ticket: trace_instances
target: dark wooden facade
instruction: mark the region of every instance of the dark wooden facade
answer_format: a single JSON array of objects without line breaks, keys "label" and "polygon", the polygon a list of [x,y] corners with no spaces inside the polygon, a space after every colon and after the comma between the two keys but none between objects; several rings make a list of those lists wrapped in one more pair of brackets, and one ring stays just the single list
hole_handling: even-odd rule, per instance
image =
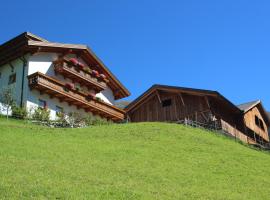
[{"label": "dark wooden facade", "polygon": [[[245,134],[246,126],[244,119],[243,111],[233,104],[219,93],[215,91],[192,89],[188,88],[159,85],[154,85],[126,108],[127,115],[127,119],[132,122],[179,122],[187,120],[198,122],[204,124],[217,124],[219,129],[226,129],[226,132],[231,132],[230,134],[236,137],[235,133],[238,132],[239,138],[249,137]],[[264,137],[265,142],[269,141],[269,137]],[[249,138],[244,138],[245,142],[247,142]]]}]

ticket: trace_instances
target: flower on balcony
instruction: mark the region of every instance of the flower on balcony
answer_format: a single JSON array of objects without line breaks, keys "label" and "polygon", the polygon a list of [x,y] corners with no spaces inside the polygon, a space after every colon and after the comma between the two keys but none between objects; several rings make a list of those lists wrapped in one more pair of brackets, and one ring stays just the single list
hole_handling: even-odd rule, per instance
[{"label": "flower on balcony", "polygon": [[89,93],[86,97],[86,98],[88,101],[94,99],[96,99],[96,94],[94,93]]},{"label": "flower on balcony", "polygon": [[99,77],[100,76],[98,71],[94,70],[92,70],[92,74],[97,77]]},{"label": "flower on balcony", "polygon": [[71,83],[66,83],[65,86],[66,91],[68,91],[74,89],[74,85]]},{"label": "flower on balcony", "polygon": [[79,62],[76,58],[72,58],[69,60],[72,64],[77,66],[79,63]]},{"label": "flower on balcony", "polygon": [[102,74],[100,74],[100,76],[102,79],[106,79],[107,78],[106,75]]},{"label": "flower on balcony", "polygon": [[76,91],[80,92],[81,90],[80,86],[78,85],[75,87]]},{"label": "flower on balcony", "polygon": [[100,74],[100,79],[101,77],[104,82],[108,83],[109,81],[106,75],[102,74]]},{"label": "flower on balcony", "polygon": [[91,73],[91,69],[89,67],[85,67],[84,70],[89,73]]},{"label": "flower on balcony", "polygon": [[79,62],[78,61],[78,65],[77,65],[80,70],[84,70],[85,66],[83,63]]}]

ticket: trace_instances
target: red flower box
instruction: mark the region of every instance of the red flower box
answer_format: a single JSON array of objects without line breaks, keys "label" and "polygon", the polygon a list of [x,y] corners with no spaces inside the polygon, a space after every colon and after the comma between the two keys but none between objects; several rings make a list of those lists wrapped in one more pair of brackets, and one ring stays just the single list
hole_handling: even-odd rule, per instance
[{"label": "red flower box", "polygon": [[92,74],[97,77],[99,77],[100,76],[98,71],[94,70],[92,70]]},{"label": "red flower box", "polygon": [[86,97],[87,100],[96,99],[96,95],[93,93],[89,93]]},{"label": "red flower box", "polygon": [[100,77],[105,80],[106,79],[107,79],[106,75],[102,74],[100,74]]},{"label": "red flower box", "polygon": [[69,61],[74,65],[78,65],[79,63],[79,61],[75,58],[71,58]]},{"label": "red flower box", "polygon": [[77,64],[78,69],[80,70],[84,70],[84,66],[79,64],[78,66]]},{"label": "red flower box", "polygon": [[79,62],[78,63],[78,67],[80,70],[84,70],[85,66],[83,63]]},{"label": "red flower box", "polygon": [[65,86],[66,89],[71,90],[75,87],[74,86],[72,83],[66,83]]}]

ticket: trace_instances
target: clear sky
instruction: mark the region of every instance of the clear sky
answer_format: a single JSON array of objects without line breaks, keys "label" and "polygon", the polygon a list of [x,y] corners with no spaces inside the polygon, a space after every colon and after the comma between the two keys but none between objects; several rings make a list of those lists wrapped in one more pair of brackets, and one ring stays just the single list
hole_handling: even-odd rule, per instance
[{"label": "clear sky", "polygon": [[5,0],[0,3],[1,10],[0,15],[1,24],[0,39],[0,44],[26,30],[52,41],[70,43],[88,44],[94,51],[131,92],[130,100],[135,98],[155,83],[206,89],[217,90],[236,104],[259,99],[263,101],[265,107],[270,110],[270,5],[270,1],[228,0],[114,0],[98,0],[72,1],[48,0],[44,1],[34,0],[17,1],[11,0]]}]

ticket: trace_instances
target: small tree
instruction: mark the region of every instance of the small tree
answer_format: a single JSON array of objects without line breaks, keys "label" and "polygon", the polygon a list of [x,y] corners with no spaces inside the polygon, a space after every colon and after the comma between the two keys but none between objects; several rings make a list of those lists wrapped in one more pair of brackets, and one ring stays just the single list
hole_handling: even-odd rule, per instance
[{"label": "small tree", "polygon": [[0,95],[0,100],[3,106],[5,107],[6,111],[6,116],[8,120],[9,111],[13,105],[14,105],[15,101],[13,97],[13,89],[9,87],[5,88],[4,88]]}]

